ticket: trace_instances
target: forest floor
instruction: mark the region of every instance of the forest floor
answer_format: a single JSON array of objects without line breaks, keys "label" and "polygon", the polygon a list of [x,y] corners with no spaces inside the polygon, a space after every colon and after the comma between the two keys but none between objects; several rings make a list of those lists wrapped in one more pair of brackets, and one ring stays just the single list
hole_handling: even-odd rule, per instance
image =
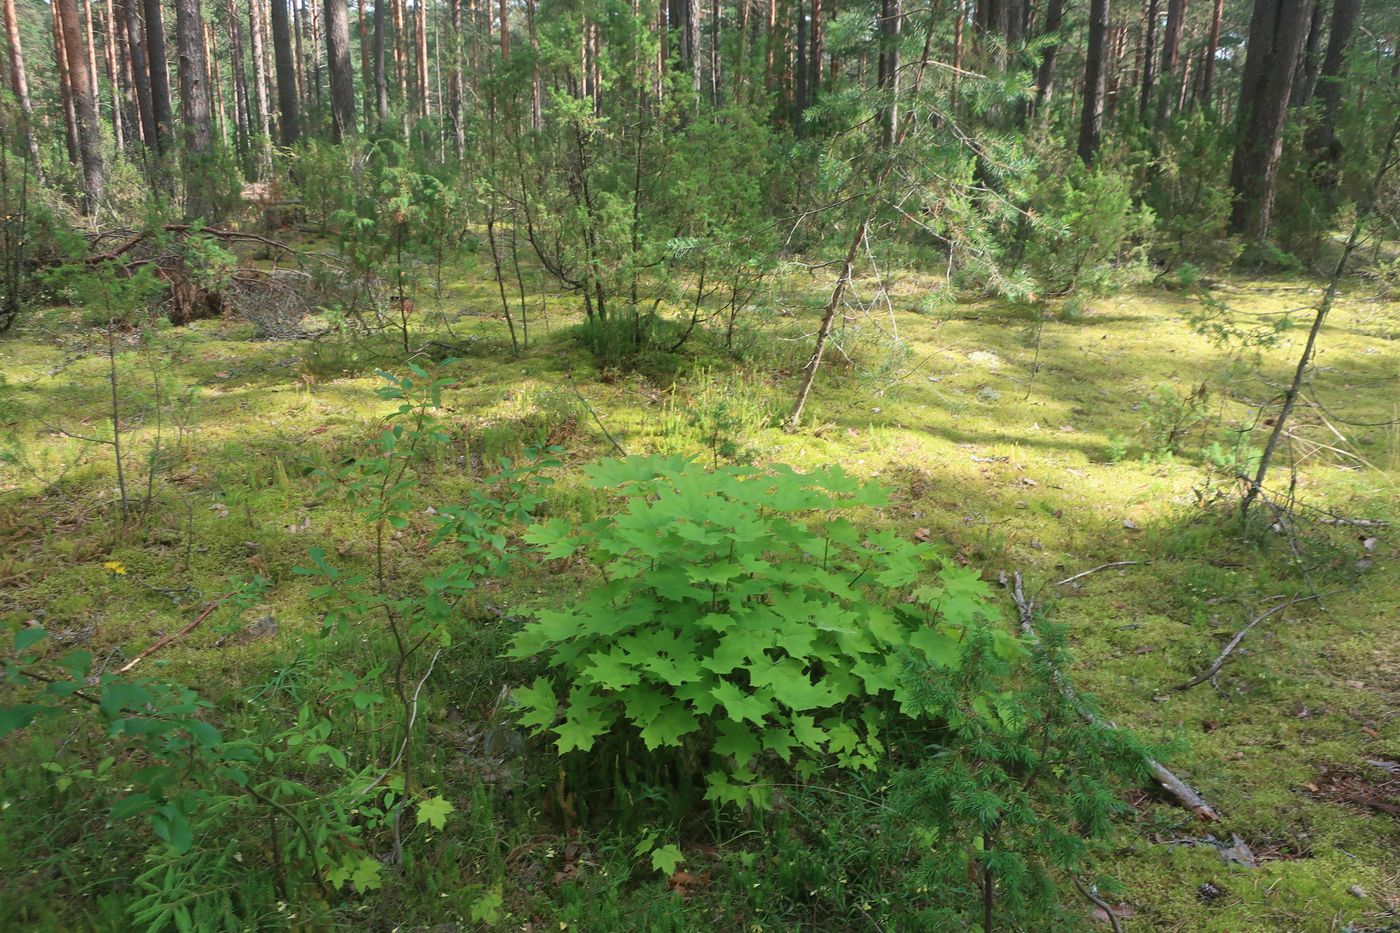
[{"label": "forest floor", "polygon": [[[946,546],[991,581],[1019,570],[1065,632],[1076,662],[1069,673],[1110,719],[1152,741],[1182,741],[1168,763],[1224,816],[1207,825],[1144,787],[1108,872],[1122,882],[1119,912],[1127,931],[1394,930],[1400,905],[1400,587],[1394,524],[1400,517],[1400,417],[1400,303],[1378,299],[1364,281],[1344,294],[1321,340],[1312,403],[1303,406],[1270,485],[1297,498],[1296,518],[1265,542],[1242,540],[1213,498],[1230,487],[1201,452],[1260,409],[1288,379],[1307,330],[1289,329],[1277,346],[1237,356],[1192,332],[1182,316],[1194,303],[1186,294],[1153,289],[1088,301],[1041,321],[1029,310],[984,302],[917,311],[932,282],[908,272],[889,280],[891,307],[849,320],[840,335],[857,368],[830,354],[799,434],[780,429],[824,294],[824,278],[786,275],[742,338],[738,365],[711,345],[696,360],[657,359],[649,374],[603,374],[573,335],[569,300],[531,297],[531,346],[514,359],[489,278],[478,268],[448,282],[441,300],[419,299],[422,322],[448,322],[459,345],[443,412],[456,452],[420,494],[426,503],[456,502],[493,459],[543,439],[565,448],[547,509],[588,512],[594,506],[578,468],[614,452],[598,421],[628,452],[671,451],[717,455],[693,418],[722,397],[741,410],[725,433],[726,452],[805,468],[834,463],[893,486],[894,502],[877,520]],[[313,474],[366,449],[391,406],[374,395],[394,358],[333,340],[257,340],[249,323],[214,319],[162,334],[159,354],[124,353],[120,373],[134,413],[151,410],[153,370],[165,386],[157,491],[165,505],[126,532],[114,532],[111,451],[61,434],[103,435],[109,384],[104,342],[60,310],[0,343],[0,419],[11,453],[0,465],[0,619],[41,619],[55,638],[81,644],[112,665],[182,625],[234,575],[265,574],[272,586],[242,620],[203,626],[146,661],[150,671],[217,692],[251,686],[292,667],[321,625],[308,580],[293,573],[317,544],[352,564],[369,558],[370,529],[351,505],[324,497]],[[600,931],[666,896],[660,879],[626,890],[598,880],[576,895],[544,894],[510,876],[533,858],[546,865],[565,838],[543,818],[506,834],[527,849],[500,870],[515,929],[532,915]],[[469,717],[491,709],[509,672],[486,655],[443,663],[441,701]],[[1304,281],[1223,279],[1215,293],[1244,311],[1266,314],[1308,307],[1318,290]],[[679,929],[785,928],[751,907],[697,890],[672,910]],[[1207,667],[1235,631],[1296,587],[1299,562],[1323,598],[1291,607],[1260,624],[1214,680],[1181,692],[1172,688]],[[530,572],[496,582],[482,597],[518,612],[570,591],[568,579]],[[154,417],[132,415],[128,480],[144,492]],[[9,845],[0,866],[26,901],[64,890],[62,881],[25,875]],[[24,792],[7,777],[0,828],[17,835]],[[464,915],[472,902],[443,894],[441,920]],[[1335,517],[1391,522],[1389,528],[1328,524]],[[726,861],[716,855],[711,884],[725,894]],[[1062,585],[1055,582],[1106,563],[1130,562]],[[840,929],[857,921],[831,916],[811,928]],[[888,337],[897,331],[908,352],[891,356]],[[483,890],[466,868],[458,887]],[[1159,441],[1178,427],[1174,455]]]}]

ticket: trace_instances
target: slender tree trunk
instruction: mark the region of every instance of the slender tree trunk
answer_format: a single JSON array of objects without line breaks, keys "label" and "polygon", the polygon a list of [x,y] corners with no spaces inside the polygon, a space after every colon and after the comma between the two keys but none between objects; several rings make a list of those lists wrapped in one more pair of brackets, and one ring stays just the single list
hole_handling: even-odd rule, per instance
[{"label": "slender tree trunk", "polygon": [[964,4],[965,0],[954,0],[954,41],[952,63],[953,71],[951,79],[950,102],[951,108],[957,110],[958,93],[962,69],[964,53],[964,23],[966,16]]},{"label": "slender tree trunk", "polygon": [[278,95],[281,145],[293,146],[300,137],[299,100],[297,89],[294,50],[290,28],[290,19],[287,6],[288,0],[271,0],[271,20],[273,47],[276,65],[276,79]]},{"label": "slender tree trunk", "polygon": [[1387,174],[1394,167],[1397,138],[1400,134],[1400,118],[1392,127],[1366,199],[1358,208],[1347,242],[1335,266],[1317,310],[1291,383],[1285,394],[1283,406],[1275,420],[1256,472],[1242,501],[1242,513],[1246,514],[1261,492],[1278,445],[1284,434],[1314,356],[1317,339],[1329,313],[1349,262],[1380,197]]},{"label": "slender tree trunk", "polygon": [[375,0],[374,17],[374,47],[373,64],[377,121],[381,132],[389,120],[390,112],[386,66],[386,29],[385,0]]},{"label": "slender tree trunk", "polygon": [[123,103],[123,120],[127,130],[128,144],[138,143],[147,144],[145,129],[140,116],[140,102],[137,91],[135,70],[133,66],[131,49],[128,42],[125,0],[117,0],[112,11],[114,19],[114,38],[121,77],[121,91]]},{"label": "slender tree trunk", "polygon": [[205,39],[207,55],[206,81],[212,92],[213,112],[221,143],[227,145],[229,140],[228,131],[228,119],[226,110],[217,40],[212,25],[205,24]]},{"label": "slender tree trunk", "polygon": [[418,95],[420,106],[420,116],[430,116],[432,112],[430,93],[427,30],[427,5],[425,0],[416,0],[416,50]]},{"label": "slender tree trunk", "polygon": [[82,204],[84,214],[94,213],[101,201],[105,185],[105,168],[96,99],[89,59],[84,48],[82,23],[76,0],[53,0],[59,14],[74,112],[74,126],[83,174],[84,190]]},{"label": "slender tree trunk", "polygon": [[1213,83],[1220,38],[1224,0],[1215,0],[1210,28],[1202,66],[1202,76],[1199,101],[1202,105],[1211,106],[1213,98]]},{"label": "slender tree trunk", "polygon": [[72,91],[71,74],[68,65],[68,56],[63,30],[62,16],[57,2],[51,2],[50,6],[54,37],[55,61],[58,70],[60,101],[64,117],[65,137],[68,159],[71,164],[80,164],[81,156],[77,127],[77,119]]},{"label": "slender tree trunk", "polygon": [[1337,141],[1336,128],[1345,86],[1344,79],[1346,59],[1360,9],[1360,0],[1334,0],[1331,29],[1315,92],[1320,108],[1317,120],[1309,130],[1306,137],[1307,148],[1316,163],[1337,163],[1342,153]]},{"label": "slender tree trunk", "polygon": [[1324,29],[1324,9],[1323,0],[1315,0],[1303,50],[1298,65],[1295,70],[1293,86],[1290,96],[1290,107],[1297,109],[1306,107],[1312,96],[1321,60],[1321,48]]},{"label": "slender tree trunk", "polygon": [[20,131],[24,135],[30,156],[31,170],[39,174],[42,170],[33,119],[33,110],[28,88],[28,81],[14,0],[3,0],[2,6],[9,51],[9,67],[11,88],[20,108],[21,122]]},{"label": "slender tree trunk", "polygon": [[104,39],[105,62],[110,85],[114,142],[118,151],[125,150],[127,131],[123,110],[121,73],[118,62],[116,35],[116,22],[112,0],[105,0]]},{"label": "slender tree trunk", "polygon": [[1144,39],[1142,54],[1142,81],[1138,115],[1141,122],[1145,124],[1150,123],[1156,76],[1154,59],[1159,0],[1146,0]]},{"label": "slender tree trunk", "polygon": [[213,208],[208,196],[208,180],[206,175],[210,170],[204,159],[213,149],[213,135],[211,129],[211,101],[208,83],[203,23],[199,0],[175,0],[177,36],[178,75],[185,146],[186,213],[189,217],[212,219],[209,215]]},{"label": "slender tree trunk", "polygon": [[1230,229],[1262,242],[1270,230],[1290,92],[1311,15],[1312,0],[1255,0],[1239,99],[1237,143],[1232,166],[1231,185],[1236,195]]},{"label": "slender tree trunk", "polygon": [[[304,12],[301,4],[303,0],[286,0],[290,5],[289,26],[291,33],[293,53],[292,57],[294,85],[299,105],[307,103],[311,96],[305,76],[305,59],[303,46]],[[274,6],[278,0],[272,0]]]},{"label": "slender tree trunk", "polygon": [[252,120],[245,66],[242,30],[238,11],[237,0],[228,0],[227,8],[229,35],[229,51],[235,107],[235,114],[237,130],[236,137],[238,149],[246,164],[249,151],[248,138],[252,128]]},{"label": "slender tree trunk", "polygon": [[542,105],[542,85],[538,58],[539,54],[539,45],[536,20],[537,12],[537,0],[526,0],[527,24],[530,46],[533,56],[531,82],[531,127],[537,131],[543,128]]},{"label": "slender tree trunk", "polygon": [[507,0],[499,0],[499,35],[501,54],[503,61],[509,58],[510,42]]},{"label": "slender tree trunk", "polygon": [[354,95],[354,76],[351,62],[348,14],[345,0],[325,0],[325,30],[327,59],[330,77],[332,112],[332,134],[335,142],[341,142],[355,135],[357,123]]},{"label": "slender tree trunk", "polygon": [[373,107],[374,96],[373,73],[371,65],[371,48],[365,11],[366,0],[357,0],[357,30],[360,49],[360,72],[363,131],[369,134],[375,125]]},{"label": "slender tree trunk", "polygon": [[1087,165],[1092,166],[1096,160],[1102,137],[1104,110],[1104,94],[1106,82],[1106,62],[1108,51],[1109,0],[1091,0],[1081,120],[1077,151],[1080,158]]},{"label": "slender tree trunk", "polygon": [[788,417],[787,426],[790,431],[800,427],[804,409],[823,357],[824,351],[847,288],[853,276],[854,263],[865,240],[870,220],[864,220],[859,225],[850,243],[832,293],[824,310],[813,353],[803,371],[802,380],[793,408]]},{"label": "slender tree trunk", "polygon": [[94,29],[94,18],[92,10],[92,0],[82,0],[81,5],[83,16],[83,26],[85,33],[85,45],[90,79],[100,121],[101,96],[100,79],[100,73],[97,62],[97,50],[96,33]]},{"label": "slender tree trunk", "polygon": [[157,150],[163,155],[173,152],[173,111],[161,4],[160,0],[144,0],[146,43],[153,111],[156,127]]},{"label": "slender tree trunk", "polygon": [[253,69],[253,97],[256,124],[254,132],[258,135],[259,175],[265,175],[271,168],[272,125],[265,43],[265,33],[262,0],[248,0],[249,12],[250,53]]},{"label": "slender tree trunk", "polygon": [[1038,118],[1048,117],[1048,108],[1053,96],[1055,64],[1061,42],[1058,36],[1063,20],[1063,0],[1048,0],[1044,30],[1044,35],[1055,37],[1045,46],[1037,74],[1037,82],[1034,111]]},{"label": "slender tree trunk", "polygon": [[449,120],[454,154],[460,164],[465,158],[465,107],[462,71],[462,0],[449,0],[449,9],[451,33],[451,56],[449,64],[447,114]]},{"label": "slender tree trunk", "polygon": [[153,100],[149,64],[145,42],[145,27],[141,17],[140,0],[120,0],[126,32],[128,53],[136,95],[144,142],[153,151],[159,151],[159,134]]},{"label": "slender tree trunk", "polygon": [[902,11],[901,0],[882,0],[880,24],[881,44],[878,66],[878,86],[881,92],[880,115],[882,145],[887,148],[893,145],[898,125],[898,106],[900,63],[899,46],[902,21]]},{"label": "slender tree trunk", "polygon": [[1179,60],[1187,4],[1186,0],[1168,0],[1167,11],[1167,18],[1163,35],[1160,77],[1161,90],[1156,111],[1156,123],[1160,126],[1166,122],[1177,97],[1174,79]]}]

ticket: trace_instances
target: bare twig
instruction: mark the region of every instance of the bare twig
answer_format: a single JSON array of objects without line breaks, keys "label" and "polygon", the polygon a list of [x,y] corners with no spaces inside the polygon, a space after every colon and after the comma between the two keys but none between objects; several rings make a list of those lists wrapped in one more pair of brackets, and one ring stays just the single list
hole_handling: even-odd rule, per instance
[{"label": "bare twig", "polygon": [[1131,560],[1129,561],[1121,561],[1106,563],[1056,582],[1055,586],[1064,586],[1079,579],[1104,570],[1130,566],[1136,566],[1146,562]]},{"label": "bare twig", "polygon": [[1122,933],[1122,926],[1113,908],[1095,893],[1092,887],[1087,887],[1076,877],[1074,884],[1077,890],[1087,899],[1097,906],[1105,914],[1115,933]]},{"label": "bare twig", "polygon": [[161,649],[173,641],[188,634],[201,624],[221,605],[237,593],[231,592],[223,595],[210,602],[196,618],[178,631],[166,635],[155,642],[121,667],[117,669],[116,673],[123,674],[130,672],[143,660]]},{"label": "bare twig", "polygon": [[[1219,820],[1218,814],[1194,789],[1154,759],[1146,757],[1145,764],[1159,785],[1199,818],[1208,821]],[[1069,704],[1090,724],[1107,729],[1117,729],[1114,724],[1101,719],[1088,709],[1074,690],[1057,669],[1051,667],[1050,672],[1054,684]],[[1021,629],[1033,644],[1040,643],[1034,624],[1035,604],[1024,595],[1022,575],[1018,570],[1014,575],[1013,599],[1018,607]]]},{"label": "bare twig", "polygon": [[623,456],[628,456],[626,451],[608,429],[592,406],[570,379],[569,384],[570,388],[579,399],[617,452]]},{"label": "bare twig", "polygon": [[1321,594],[1315,594],[1292,598],[1288,602],[1275,606],[1256,616],[1232,638],[1221,653],[1207,669],[1190,680],[1175,687],[1176,690],[1185,690],[1204,682],[1215,676],[1251,630],[1269,617],[1290,607],[1299,602],[1319,599]]}]

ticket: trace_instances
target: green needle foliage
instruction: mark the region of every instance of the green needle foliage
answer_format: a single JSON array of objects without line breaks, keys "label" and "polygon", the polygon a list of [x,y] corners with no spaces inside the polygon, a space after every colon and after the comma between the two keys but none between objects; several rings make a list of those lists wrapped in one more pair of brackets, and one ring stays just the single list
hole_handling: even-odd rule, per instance
[{"label": "green needle foliage", "polygon": [[524,537],[548,559],[563,559],[581,551],[603,577],[574,605],[539,611],[513,642],[514,657],[540,656],[553,672],[514,692],[525,726],[553,736],[560,755],[589,752],[610,732],[637,737],[650,753],[671,754],[681,769],[702,768],[712,801],[765,807],[772,796],[762,777],[786,765],[806,780],[829,762],[855,769],[875,768],[883,753],[881,733],[896,706],[913,713],[924,709],[902,675],[905,658],[950,675],[962,667],[967,644],[985,645],[1006,661],[1022,650],[1011,634],[987,624],[997,616],[976,573],[939,558],[936,548],[890,532],[864,532],[849,514],[885,503],[886,489],[851,477],[835,466],[805,475],[787,467],[706,469],[682,458],[631,458],[604,461],[586,471],[592,484],[622,497],[616,513],[578,527],[561,517],[534,526]]}]

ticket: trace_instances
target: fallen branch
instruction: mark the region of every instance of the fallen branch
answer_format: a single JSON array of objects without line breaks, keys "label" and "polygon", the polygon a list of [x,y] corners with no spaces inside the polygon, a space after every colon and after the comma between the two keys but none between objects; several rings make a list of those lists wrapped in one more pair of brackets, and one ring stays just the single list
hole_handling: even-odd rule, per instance
[{"label": "fallen branch", "polygon": [[1179,691],[1185,690],[1207,681],[1216,675],[1251,630],[1267,618],[1292,606],[1297,603],[1320,598],[1321,594],[1314,594],[1306,596],[1292,598],[1288,602],[1273,607],[1258,615],[1233,636],[1221,653],[1207,669],[1190,680],[1173,688]]},{"label": "fallen branch", "polygon": [[[1218,820],[1219,816],[1200,794],[1155,759],[1148,757],[1144,759],[1148,769],[1161,787],[1199,818],[1208,821]],[[1021,630],[1033,644],[1039,644],[1039,637],[1034,626],[1034,602],[1025,597],[1021,572],[1015,571],[1014,576],[1013,598],[1018,608]],[[1090,724],[1107,729],[1117,729],[1114,724],[1101,719],[1088,709],[1069,683],[1063,677],[1052,665],[1050,675],[1056,687],[1069,704]]]},{"label": "fallen branch", "polygon": [[1105,901],[1097,895],[1092,887],[1086,887],[1077,877],[1073,883],[1077,890],[1103,912],[1115,933],[1123,933],[1121,924],[1114,909]]},{"label": "fallen branch", "polygon": [[1138,565],[1144,562],[1132,560],[1130,561],[1120,561],[1107,563],[1079,573],[1065,579],[1056,582],[1055,586],[1063,586],[1082,578],[1103,570]]},{"label": "fallen branch", "polygon": [[178,631],[165,635],[133,658],[115,672],[122,675],[129,672],[143,660],[161,649],[173,641],[190,633],[201,624],[221,605],[237,593],[231,592],[223,595],[210,602],[195,619]]}]

